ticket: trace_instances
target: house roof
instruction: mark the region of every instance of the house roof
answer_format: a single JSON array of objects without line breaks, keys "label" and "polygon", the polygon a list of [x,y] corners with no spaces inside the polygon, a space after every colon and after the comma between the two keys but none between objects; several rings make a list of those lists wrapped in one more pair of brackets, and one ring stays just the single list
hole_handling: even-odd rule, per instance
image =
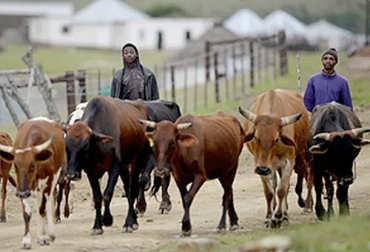
[{"label": "house roof", "polygon": [[0,1],[0,15],[7,15],[12,16],[10,15],[23,16],[53,16],[53,17],[57,16],[61,17],[62,16],[72,16],[74,12],[74,7],[73,3],[63,2],[20,2],[14,1],[4,2]]},{"label": "house roof", "polygon": [[340,36],[346,36],[350,37],[354,35],[349,31],[326,21],[325,19],[321,19],[309,25],[308,24],[307,31],[310,37],[312,36],[317,37],[321,37]]},{"label": "house roof", "polygon": [[205,45],[206,41],[214,42],[218,41],[231,40],[240,38],[241,37],[226,28],[220,25],[216,25],[216,26],[210,29],[204,33],[196,40],[189,42],[185,48],[179,51],[172,56],[168,61],[173,62],[180,61],[186,58],[193,58],[197,56],[201,55],[205,53]]},{"label": "house roof", "polygon": [[277,32],[280,30],[285,30],[286,34],[288,38],[299,37],[306,37],[307,26],[304,23],[288,13],[282,10],[279,9],[272,12],[263,19],[265,33],[272,34]]},{"label": "house roof", "polygon": [[97,0],[86,7],[77,12],[76,13],[73,18],[73,22],[82,23],[102,23],[125,22],[131,20],[149,19],[151,17],[146,14],[138,10],[119,0]]},{"label": "house roof", "polygon": [[230,17],[226,20],[224,22],[224,26],[233,32],[241,36],[258,36],[261,32],[263,29],[263,23],[262,18],[258,16],[255,12],[249,9],[241,9],[236,12]]}]

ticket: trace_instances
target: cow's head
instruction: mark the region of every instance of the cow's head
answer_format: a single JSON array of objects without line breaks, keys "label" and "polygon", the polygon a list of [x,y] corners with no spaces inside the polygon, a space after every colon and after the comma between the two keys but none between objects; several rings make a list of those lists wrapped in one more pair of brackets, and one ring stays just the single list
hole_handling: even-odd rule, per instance
[{"label": "cow's head", "polygon": [[192,123],[173,123],[169,121],[163,121],[156,123],[151,121],[143,120],[138,120],[142,123],[148,127],[154,129],[154,131],[146,132],[146,136],[148,139],[152,139],[153,143],[154,152],[156,160],[156,166],[154,172],[156,176],[164,177],[170,175],[170,166],[172,158],[176,155],[176,151],[179,149],[179,144],[183,146],[189,147],[197,144],[198,142],[197,138],[190,134],[184,134],[179,132],[179,130],[184,129],[191,127]]},{"label": "cow's head", "polygon": [[16,149],[12,146],[0,145],[0,155],[6,160],[14,162],[14,166],[17,174],[18,186],[16,192],[16,196],[20,198],[28,198],[31,194],[31,188],[33,191],[36,187],[36,173],[43,174],[43,171],[38,171],[38,169],[42,169],[42,167],[45,167],[45,162],[48,162],[54,153],[49,147],[51,144],[53,139],[52,135],[48,140],[41,144],[34,146],[29,147],[22,149]]},{"label": "cow's head", "polygon": [[338,173],[336,175],[339,183],[343,185],[349,185],[353,183],[352,164],[357,155],[360,148],[370,144],[370,140],[361,137],[363,133],[370,132],[370,128],[358,128],[339,132],[328,132],[316,134],[313,138],[315,144],[310,147],[309,151],[313,154],[326,155],[328,159],[335,163]]},{"label": "cow's head", "polygon": [[107,143],[113,141],[112,137],[102,134],[94,132],[89,126],[82,122],[77,122],[74,124],[68,126],[66,135],[65,139],[67,155],[68,163],[66,178],[69,180],[77,180],[81,178],[81,174],[82,170],[85,166],[88,158],[89,153],[91,150],[92,146],[96,146],[100,143]]},{"label": "cow's head", "polygon": [[260,175],[268,175],[271,171],[272,160],[276,153],[276,146],[282,143],[282,144],[295,147],[294,140],[284,133],[283,127],[287,125],[292,124],[300,118],[302,113],[297,114],[280,118],[267,115],[257,115],[249,111],[239,107],[239,111],[241,115],[254,124],[246,133],[245,142],[254,141],[255,143],[256,152],[255,156],[256,166],[255,172]]}]

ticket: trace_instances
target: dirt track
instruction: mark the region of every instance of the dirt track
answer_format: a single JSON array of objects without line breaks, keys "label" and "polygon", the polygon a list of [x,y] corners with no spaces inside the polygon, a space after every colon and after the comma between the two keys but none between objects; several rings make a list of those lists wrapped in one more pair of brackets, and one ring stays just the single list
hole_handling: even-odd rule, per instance
[{"label": "dirt track", "polygon": [[[90,231],[93,223],[94,213],[90,205],[90,192],[85,173],[83,179],[78,183],[74,195],[74,211],[69,219],[62,218],[62,223],[55,226],[57,236],[55,241],[49,246],[41,247],[36,242],[37,224],[35,210],[31,221],[32,245],[32,251],[91,251],[95,252],[102,251],[150,251],[171,240],[177,239],[181,231],[181,221],[183,212],[178,191],[174,183],[171,183],[170,191],[173,207],[170,213],[166,215],[160,215],[157,209],[159,204],[153,198],[148,200],[148,209],[144,216],[139,219],[139,229],[131,234],[121,233],[121,228],[126,214],[127,204],[126,200],[120,197],[122,185],[120,181],[116,189],[115,196],[112,202],[112,213],[114,217],[113,227],[104,227],[104,234],[100,236],[91,236]],[[240,165],[234,186],[235,207],[239,217],[239,224],[245,232],[262,229],[265,213],[265,202],[259,177],[253,173],[251,156],[245,147],[240,158]],[[213,232],[219,221],[221,214],[221,201],[222,189],[217,181],[207,181],[196,196],[191,209],[191,219],[193,226],[193,235],[198,237]],[[24,227],[20,202],[15,196],[13,190],[8,194],[7,207],[7,223],[0,223],[0,251],[20,251]],[[370,147],[364,147],[357,160],[357,178],[350,188],[350,203],[352,214],[370,204]],[[303,215],[296,202],[297,198],[294,191],[296,177],[294,173],[291,180],[291,187],[289,197],[290,208],[289,212],[291,225],[316,221],[314,213]],[[356,111],[365,126],[370,126],[370,106],[365,106]],[[334,204],[337,208],[337,200]]]}]

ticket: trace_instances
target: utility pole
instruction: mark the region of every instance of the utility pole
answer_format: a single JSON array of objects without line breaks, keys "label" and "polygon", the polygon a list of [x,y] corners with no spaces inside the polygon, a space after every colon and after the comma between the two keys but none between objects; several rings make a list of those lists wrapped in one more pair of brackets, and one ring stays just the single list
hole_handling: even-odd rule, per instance
[{"label": "utility pole", "polygon": [[366,2],[366,10],[365,23],[366,21],[365,26],[365,45],[369,45],[370,44],[369,41],[369,16],[370,4],[370,0],[365,0]]}]

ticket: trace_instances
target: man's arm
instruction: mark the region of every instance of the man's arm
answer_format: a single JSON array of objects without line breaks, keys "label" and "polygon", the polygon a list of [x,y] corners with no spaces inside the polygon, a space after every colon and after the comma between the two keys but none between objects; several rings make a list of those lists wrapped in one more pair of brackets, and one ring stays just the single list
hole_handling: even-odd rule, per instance
[{"label": "man's arm", "polygon": [[153,72],[152,75],[151,90],[152,98],[151,96],[152,100],[156,100],[159,99],[159,94],[157,82],[156,78]]},{"label": "man's arm", "polygon": [[110,96],[114,98],[115,97],[116,87],[116,79],[114,76],[111,83]]},{"label": "man's arm", "polygon": [[311,112],[315,105],[314,90],[312,82],[312,79],[310,78],[307,84],[306,89],[304,95],[304,104],[306,108],[309,112]]},{"label": "man's arm", "polygon": [[341,90],[342,104],[347,106],[353,108],[352,100],[350,91],[349,86],[347,81],[346,80]]}]

